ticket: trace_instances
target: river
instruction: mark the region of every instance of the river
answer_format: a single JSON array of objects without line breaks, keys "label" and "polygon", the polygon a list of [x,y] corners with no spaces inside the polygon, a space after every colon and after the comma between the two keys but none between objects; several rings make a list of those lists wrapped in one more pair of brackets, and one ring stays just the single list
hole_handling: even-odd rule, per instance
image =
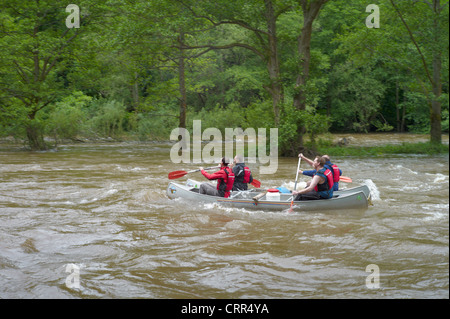
[{"label": "river", "polygon": [[[359,298],[382,299],[411,298],[449,298],[449,156],[399,155],[372,157],[331,157],[354,182],[341,188],[365,184],[371,188],[373,205],[363,212],[273,212],[249,211],[167,199],[165,192],[169,171],[198,168],[193,164],[172,164],[169,155],[171,145],[163,143],[100,143],[90,144],[61,145],[57,151],[27,152],[6,144],[0,144],[0,298],[139,298],[170,299],[177,298],[266,299]],[[254,175],[266,187],[279,186],[295,179],[296,158],[280,158],[276,175]],[[201,180],[201,175],[197,173],[190,176]]]}]

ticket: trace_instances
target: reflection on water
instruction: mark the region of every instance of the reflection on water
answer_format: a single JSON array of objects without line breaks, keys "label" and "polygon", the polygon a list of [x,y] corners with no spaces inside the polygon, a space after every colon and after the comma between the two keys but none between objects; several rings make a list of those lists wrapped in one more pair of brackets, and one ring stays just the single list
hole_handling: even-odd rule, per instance
[{"label": "reflection on water", "polygon": [[[33,153],[1,150],[0,158],[0,298],[448,298],[449,186],[448,156],[392,156],[372,158],[341,157],[333,159],[353,181],[353,185],[366,184],[371,188],[374,206],[363,212],[327,212],[302,213],[249,211],[178,200],[169,201],[165,194],[168,172],[179,169],[194,169],[194,165],[173,165],[170,161],[168,144],[110,144],[62,146],[58,152]],[[277,175],[255,176],[266,187],[278,186],[295,179],[296,159],[280,158]],[[366,285],[366,267],[371,263],[380,267],[380,289],[369,289]],[[70,289],[66,284],[68,263],[79,266],[79,289]],[[192,174],[193,178],[201,179],[201,175]]]}]

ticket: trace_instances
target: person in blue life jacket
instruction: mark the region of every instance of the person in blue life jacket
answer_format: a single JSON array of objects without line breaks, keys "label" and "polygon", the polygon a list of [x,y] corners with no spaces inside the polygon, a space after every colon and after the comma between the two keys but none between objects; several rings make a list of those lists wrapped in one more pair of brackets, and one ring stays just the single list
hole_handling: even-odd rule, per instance
[{"label": "person in blue life jacket", "polygon": [[250,169],[245,165],[244,161],[244,157],[241,155],[236,155],[232,164],[231,167],[235,177],[233,188],[232,190],[235,191],[243,191],[248,190],[248,184],[253,182],[253,178]]},{"label": "person in blue life jacket", "polygon": [[293,191],[292,193],[295,197],[294,201],[309,200],[328,199],[333,197],[333,177],[332,173],[329,169],[325,168],[326,158],[318,156],[313,160],[313,166],[315,169],[315,173],[311,181],[307,182],[307,186],[305,189],[298,191]]},{"label": "person in blue life jacket", "polygon": [[[333,176],[333,191],[338,191],[339,189],[339,179],[342,174],[342,170],[335,165],[336,164],[331,163],[330,158],[328,155],[321,156],[325,159],[326,163],[325,163],[324,167],[328,169],[332,172]],[[313,177],[316,171],[317,170],[299,170],[299,173],[304,174],[302,175]],[[309,164],[313,167],[313,161],[307,158],[301,153],[298,155]]]}]

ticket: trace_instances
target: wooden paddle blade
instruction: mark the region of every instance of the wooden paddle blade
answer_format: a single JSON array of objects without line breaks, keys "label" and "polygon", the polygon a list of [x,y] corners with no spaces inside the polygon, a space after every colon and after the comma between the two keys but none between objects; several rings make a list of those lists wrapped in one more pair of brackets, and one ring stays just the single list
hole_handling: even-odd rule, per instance
[{"label": "wooden paddle blade", "polygon": [[340,180],[339,181],[341,182],[352,183],[352,179],[349,177],[344,176],[340,176]]},{"label": "wooden paddle blade", "polygon": [[260,188],[261,186],[261,182],[255,179],[253,179],[253,182],[252,180],[251,185],[255,187],[256,188]]},{"label": "wooden paddle blade", "polygon": [[175,179],[185,176],[188,172],[181,170],[179,171],[174,171],[169,173],[168,176],[169,179]]},{"label": "wooden paddle blade", "polygon": [[265,196],[267,193],[267,191],[265,191],[257,195],[252,198],[255,202],[258,202],[258,200]]}]

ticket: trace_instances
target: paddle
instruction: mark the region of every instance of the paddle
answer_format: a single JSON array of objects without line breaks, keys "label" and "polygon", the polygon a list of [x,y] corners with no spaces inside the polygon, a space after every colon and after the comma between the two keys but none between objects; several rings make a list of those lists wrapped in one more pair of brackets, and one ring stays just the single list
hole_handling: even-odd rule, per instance
[{"label": "paddle", "polygon": [[344,176],[340,176],[340,180],[339,181],[341,182],[352,183],[352,179],[349,177]]},{"label": "paddle", "polygon": [[[296,174],[296,178],[295,182],[294,191],[296,190],[298,180],[298,176],[301,162],[301,157],[299,157],[298,165]],[[294,199],[294,195],[292,195],[291,205],[290,206],[289,213],[293,211],[292,210]]]},{"label": "paddle", "polygon": [[[188,174],[202,171],[200,169],[188,171],[180,170],[171,172],[168,174],[168,178],[172,180],[173,179],[177,179],[182,177]],[[215,167],[205,168],[204,170],[218,169],[221,167],[216,166]]]},{"label": "paddle", "polygon": [[261,186],[261,182],[255,179],[253,179],[253,180],[250,184],[256,188],[260,188]]},{"label": "paddle", "polygon": [[[168,178],[172,180],[173,179],[177,179],[182,177],[186,175],[192,173],[199,172],[202,170],[199,169],[195,170],[188,171],[180,170],[171,172],[168,174]],[[255,179],[252,179],[254,180],[250,183],[256,188],[260,188],[261,186],[261,182]],[[219,169],[217,168],[221,168],[217,166],[215,167],[206,168],[203,170]]]},{"label": "paddle", "polygon": [[296,178],[295,183],[294,190],[295,192],[297,184],[298,180],[298,176],[301,162],[301,157],[299,157],[299,160],[296,174]]}]

